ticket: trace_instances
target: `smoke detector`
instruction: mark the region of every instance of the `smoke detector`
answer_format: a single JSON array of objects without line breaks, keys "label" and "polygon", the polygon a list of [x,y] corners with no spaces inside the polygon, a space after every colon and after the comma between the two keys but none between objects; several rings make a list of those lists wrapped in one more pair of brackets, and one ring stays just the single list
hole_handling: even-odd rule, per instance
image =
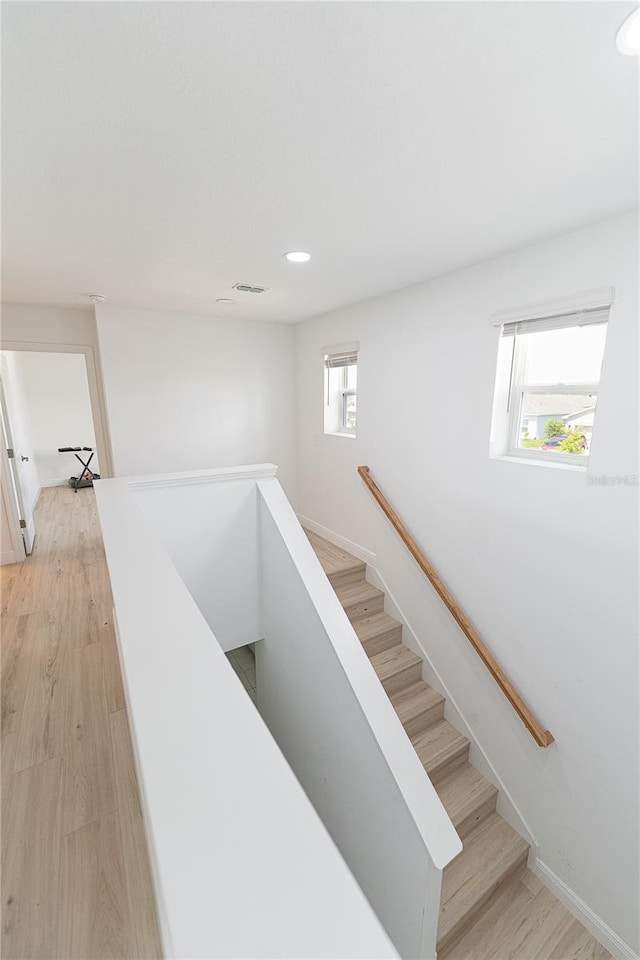
[{"label": "smoke detector", "polygon": [[92,303],[97,304],[101,304],[106,302],[106,298],[104,295],[90,294],[89,299]]},{"label": "smoke detector", "polygon": [[252,285],[244,283],[237,283],[233,285],[233,289],[243,292],[255,294],[260,294],[265,292],[268,288],[256,285]]}]

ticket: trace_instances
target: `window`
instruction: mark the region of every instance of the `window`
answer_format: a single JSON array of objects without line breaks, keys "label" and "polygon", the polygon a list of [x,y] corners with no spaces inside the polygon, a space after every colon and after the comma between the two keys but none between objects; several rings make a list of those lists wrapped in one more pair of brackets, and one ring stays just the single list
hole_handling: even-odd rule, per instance
[{"label": "window", "polygon": [[357,413],[357,351],[353,349],[332,353],[327,353],[324,358],[325,370],[325,407],[324,430],[325,434],[355,436]]},{"label": "window", "polygon": [[569,464],[586,464],[591,448],[611,297],[605,302],[598,302],[576,308],[528,316],[503,323],[497,376],[507,380],[506,385],[497,383],[494,410],[494,427],[500,401],[506,405],[506,449],[500,451],[510,456]]}]

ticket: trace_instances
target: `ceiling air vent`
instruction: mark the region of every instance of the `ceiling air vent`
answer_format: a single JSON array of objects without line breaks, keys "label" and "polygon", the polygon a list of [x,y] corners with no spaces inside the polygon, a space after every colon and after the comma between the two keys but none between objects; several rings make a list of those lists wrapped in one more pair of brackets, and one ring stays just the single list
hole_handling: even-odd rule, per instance
[{"label": "ceiling air vent", "polygon": [[237,290],[240,292],[244,292],[256,294],[264,293],[268,288],[260,286],[252,285],[244,283],[237,283],[233,285],[233,289]]}]

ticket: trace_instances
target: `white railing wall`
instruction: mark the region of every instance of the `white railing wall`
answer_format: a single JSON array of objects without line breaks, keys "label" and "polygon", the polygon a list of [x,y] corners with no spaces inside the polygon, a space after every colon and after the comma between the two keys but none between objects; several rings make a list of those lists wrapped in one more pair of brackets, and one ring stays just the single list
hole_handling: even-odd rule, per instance
[{"label": "white railing wall", "polygon": [[[397,957],[394,948],[226,658],[126,481],[116,479],[96,482],[96,492],[117,616],[119,650],[160,925],[164,956],[178,958],[337,958]],[[215,476],[211,476],[210,491],[215,501]]]},{"label": "white railing wall", "polygon": [[273,473],[275,468],[233,468],[217,471],[213,487],[211,470],[159,477],[137,478],[128,484],[138,504],[151,523],[158,537],[224,651],[258,640],[263,635],[259,620],[258,561],[256,530],[256,479]]},{"label": "white railing wall", "polygon": [[442,869],[461,849],[461,843],[409,741],[305,535],[277,480],[258,481],[264,640],[257,645],[258,708],[402,957],[434,958],[435,952]]},{"label": "white railing wall", "polygon": [[[397,950],[405,957],[434,957],[441,870],[462,846],[402,729],[275,476],[275,466],[263,466],[97,482],[96,492],[113,590],[125,687],[165,953],[177,957],[392,957]],[[222,651],[262,637],[256,646],[259,714],[245,693]]]}]

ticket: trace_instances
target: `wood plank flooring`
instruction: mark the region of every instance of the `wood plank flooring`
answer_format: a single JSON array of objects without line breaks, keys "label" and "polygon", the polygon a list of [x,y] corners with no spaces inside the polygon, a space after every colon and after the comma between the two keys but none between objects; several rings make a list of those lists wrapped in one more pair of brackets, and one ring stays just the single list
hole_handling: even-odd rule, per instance
[{"label": "wood plank flooring", "polygon": [[111,610],[112,600],[93,491],[56,487],[42,490],[36,513],[36,542],[33,554],[23,564],[0,567],[2,626],[2,938],[1,955],[6,960],[45,958],[89,960],[158,958],[162,957]]}]

